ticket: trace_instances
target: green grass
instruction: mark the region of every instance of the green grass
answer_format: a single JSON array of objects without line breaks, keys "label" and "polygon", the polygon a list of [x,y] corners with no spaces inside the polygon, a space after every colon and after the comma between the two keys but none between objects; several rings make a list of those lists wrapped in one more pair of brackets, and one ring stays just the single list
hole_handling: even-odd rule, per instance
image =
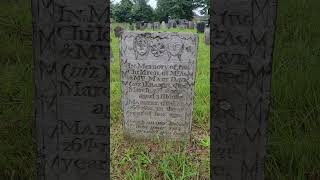
[{"label": "green grass", "polygon": [[[272,92],[272,106],[270,119],[268,125],[268,135],[266,165],[266,175],[269,180],[307,180],[320,179],[320,69],[320,11],[320,0],[279,0],[279,7],[275,49],[273,63]],[[0,2],[0,144],[0,180],[12,179],[35,180],[35,157],[31,134],[32,123],[34,118],[33,95],[34,88],[33,79],[33,68],[31,38],[31,27],[30,2],[21,0],[14,4]],[[209,104],[209,62],[208,49],[200,41],[198,64],[194,118],[194,127],[192,137],[192,141],[187,144],[178,144],[154,142],[137,143],[124,141],[122,135],[119,89],[119,64],[117,46],[117,41],[113,38],[112,45],[116,59],[111,68],[111,130],[112,176],[116,179],[192,179],[208,177],[209,165],[209,142],[208,138]]]}]

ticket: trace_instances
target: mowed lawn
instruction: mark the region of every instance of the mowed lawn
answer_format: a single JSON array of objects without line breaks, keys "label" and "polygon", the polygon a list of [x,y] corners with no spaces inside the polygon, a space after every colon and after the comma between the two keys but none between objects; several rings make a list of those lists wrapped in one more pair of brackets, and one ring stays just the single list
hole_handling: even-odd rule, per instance
[{"label": "mowed lawn", "polygon": [[[279,0],[279,6],[275,49],[273,63],[272,90],[272,105],[267,134],[266,179],[275,180],[320,180],[320,23],[318,19],[320,15],[320,0]],[[0,180],[14,179],[29,180],[34,180],[36,175],[34,146],[32,142],[31,133],[34,117],[34,92],[32,50],[32,25],[29,1],[18,0],[13,4],[0,1],[0,160]],[[209,48],[202,43],[202,37],[200,36],[195,98],[195,104],[193,117],[194,123],[193,128],[192,141],[186,144],[174,144],[159,142],[134,143],[125,141],[122,136],[120,104],[119,60],[117,46],[118,42],[111,33],[115,63],[111,65],[111,171],[113,179],[201,179],[208,178],[209,172],[209,96]]]}]

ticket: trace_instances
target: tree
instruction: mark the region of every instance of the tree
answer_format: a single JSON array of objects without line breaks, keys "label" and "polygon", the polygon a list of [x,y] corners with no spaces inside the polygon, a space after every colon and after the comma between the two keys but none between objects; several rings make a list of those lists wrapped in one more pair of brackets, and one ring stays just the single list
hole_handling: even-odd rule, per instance
[{"label": "tree", "polygon": [[194,3],[197,8],[201,8],[200,13],[203,15],[207,15],[209,14],[210,4],[210,0],[195,0],[195,1]]},{"label": "tree", "polygon": [[168,21],[169,16],[174,19],[183,19],[192,20],[193,16],[193,10],[198,6],[196,5],[194,0],[158,0],[157,3],[157,8],[156,10],[158,19],[161,21]]},{"label": "tree", "polygon": [[132,10],[133,2],[132,4],[131,0],[121,0],[121,2],[114,5],[113,9],[113,13],[114,19],[118,22],[129,22],[132,16],[131,12]]},{"label": "tree", "polygon": [[141,21],[150,22],[154,20],[154,12],[153,8],[149,5],[148,4],[148,0],[134,0],[134,4],[132,10],[132,19],[136,21]]}]

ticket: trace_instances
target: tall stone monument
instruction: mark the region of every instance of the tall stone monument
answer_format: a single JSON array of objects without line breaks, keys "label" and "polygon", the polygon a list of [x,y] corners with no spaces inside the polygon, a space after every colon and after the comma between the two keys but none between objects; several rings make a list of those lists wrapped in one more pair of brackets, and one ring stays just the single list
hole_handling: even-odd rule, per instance
[{"label": "tall stone monument", "polygon": [[247,0],[243,1],[235,0],[213,0],[212,5],[211,12],[213,20],[210,22],[212,51],[211,49],[212,97],[213,100],[211,109],[214,110],[211,117],[211,124],[213,131],[211,135],[211,146],[212,158],[211,167],[212,171],[211,175],[211,179],[222,180],[228,179],[255,180],[265,180],[264,167],[266,152],[266,126],[269,115],[270,102],[272,58],[273,50],[277,0]]},{"label": "tall stone monument", "polygon": [[158,138],[168,140],[189,140],[191,131],[193,104],[198,38],[196,34],[188,33],[161,33],[155,32],[151,33],[135,32],[124,32],[120,42],[121,66],[121,82],[122,106],[124,117],[123,122],[125,136],[136,139],[149,139]]},{"label": "tall stone monument", "polygon": [[109,179],[109,90],[108,86],[110,57],[109,52],[109,2],[102,0],[91,1],[85,0],[58,0],[52,1],[32,0],[33,32],[33,51],[35,78],[35,105],[36,109],[34,138],[37,145],[37,180],[86,180],[90,179],[101,180]]}]

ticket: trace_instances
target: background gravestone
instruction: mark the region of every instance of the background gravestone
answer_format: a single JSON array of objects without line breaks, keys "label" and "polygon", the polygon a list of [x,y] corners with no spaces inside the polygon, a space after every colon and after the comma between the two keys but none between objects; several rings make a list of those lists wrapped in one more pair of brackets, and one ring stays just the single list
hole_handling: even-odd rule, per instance
[{"label": "background gravestone", "polygon": [[124,30],[124,28],[120,26],[116,26],[118,27],[115,27],[114,31],[115,37],[119,38],[123,32]]},{"label": "background gravestone", "polygon": [[154,29],[158,30],[159,28],[160,30],[160,23],[158,22],[154,22]]},{"label": "background gravestone", "polygon": [[109,52],[109,2],[101,0],[94,1],[80,0],[56,0],[52,3],[44,3],[45,1],[32,0],[33,32],[33,50],[35,81],[36,124],[34,137],[37,144],[37,180],[86,180],[90,179],[101,180],[109,179],[109,146],[108,142],[109,136],[109,89],[108,91],[110,57]]},{"label": "background gravestone", "polygon": [[124,32],[121,38],[120,44],[121,58],[121,80],[122,108],[124,115],[124,132],[127,137],[142,139],[151,139],[157,137],[169,140],[189,140],[191,132],[193,103],[194,94],[195,74],[198,40],[197,34],[188,33],[156,33]]},{"label": "background gravestone", "polygon": [[194,22],[193,21],[189,21],[188,24],[188,28],[190,29],[194,29]]},{"label": "background gravestone", "polygon": [[229,0],[214,0],[212,4],[212,15],[213,20],[210,24],[211,28],[211,37],[212,44],[211,57],[212,87],[213,101],[211,109],[215,110],[212,116],[211,123],[213,130],[211,137],[211,149],[213,156],[211,167],[212,171],[211,175],[211,179],[222,180],[228,179],[259,180],[264,180],[264,167],[266,152],[266,125],[268,117],[270,102],[272,59],[276,14],[276,0],[262,0],[258,1],[254,0],[247,1]]},{"label": "background gravestone", "polygon": [[162,21],[161,25],[161,29],[166,29],[167,27],[165,21]]},{"label": "background gravestone", "polygon": [[201,22],[197,23],[197,32],[200,33],[204,33],[205,27],[206,24],[204,22]]},{"label": "background gravestone", "polygon": [[173,21],[172,26],[173,28],[177,28],[177,24],[176,21]]}]

